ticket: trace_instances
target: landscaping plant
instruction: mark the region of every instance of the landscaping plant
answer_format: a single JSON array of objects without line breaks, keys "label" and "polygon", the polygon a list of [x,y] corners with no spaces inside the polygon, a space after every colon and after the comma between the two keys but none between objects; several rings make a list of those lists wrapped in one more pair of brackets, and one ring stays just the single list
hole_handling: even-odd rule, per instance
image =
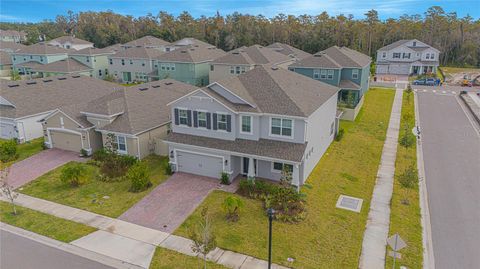
[{"label": "landscaping plant", "polygon": [[170,164],[171,163],[166,162],[165,165],[165,169],[164,167],[165,171],[166,176],[167,175],[171,175],[173,174],[173,170]]},{"label": "landscaping plant", "polygon": [[79,163],[69,163],[62,169],[60,177],[61,181],[73,187],[77,187],[84,183],[85,183],[85,168],[83,164]]},{"label": "landscaping plant", "polygon": [[221,184],[225,185],[229,185],[230,184],[229,175],[228,173],[224,172],[221,173],[221,179],[220,177]]},{"label": "landscaping plant", "polygon": [[343,128],[341,128],[338,132],[335,137],[335,141],[341,141],[342,137],[343,139],[344,133],[345,132]]},{"label": "landscaping plant", "polygon": [[145,190],[152,186],[152,184],[149,178],[148,169],[147,164],[144,162],[137,162],[137,163],[130,167],[126,175],[126,179],[130,180],[131,184],[129,191],[134,192],[140,192]]},{"label": "landscaping plant", "polygon": [[233,196],[228,196],[223,202],[222,206],[223,208],[226,212],[226,219],[229,221],[235,222],[239,220],[239,215],[240,211],[244,206],[244,204],[242,200],[237,197]]},{"label": "landscaping plant", "polygon": [[0,161],[5,162],[9,162],[14,160],[18,157],[17,150],[17,142],[13,139],[10,140],[0,141]]},{"label": "landscaping plant", "polygon": [[191,231],[190,237],[193,241],[192,250],[193,252],[199,254],[197,255],[202,255],[204,262],[204,268],[207,269],[207,257],[206,257],[208,253],[216,248],[216,241],[214,233],[213,235],[212,227],[209,214],[208,213],[208,207],[203,207],[201,214],[201,220],[197,224]]}]

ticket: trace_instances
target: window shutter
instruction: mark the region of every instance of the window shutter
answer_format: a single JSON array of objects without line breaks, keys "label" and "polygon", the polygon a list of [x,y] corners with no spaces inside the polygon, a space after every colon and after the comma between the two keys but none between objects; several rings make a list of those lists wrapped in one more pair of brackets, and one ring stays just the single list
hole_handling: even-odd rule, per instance
[{"label": "window shutter", "polygon": [[215,113],[213,113],[213,130],[217,130],[217,114]]},{"label": "window shutter", "polygon": [[191,112],[192,112],[191,110],[187,110],[187,124],[190,128],[192,125],[192,117]]},{"label": "window shutter", "polygon": [[207,121],[207,129],[211,129],[211,113],[208,113],[207,111],[206,115]]},{"label": "window shutter", "polygon": [[195,128],[198,127],[197,117],[198,117],[197,111],[193,111],[193,124]]},{"label": "window shutter", "polygon": [[175,125],[179,125],[179,112],[177,108],[175,108],[174,111],[174,121]]},{"label": "window shutter", "polygon": [[227,115],[227,132],[231,132],[231,115]]}]

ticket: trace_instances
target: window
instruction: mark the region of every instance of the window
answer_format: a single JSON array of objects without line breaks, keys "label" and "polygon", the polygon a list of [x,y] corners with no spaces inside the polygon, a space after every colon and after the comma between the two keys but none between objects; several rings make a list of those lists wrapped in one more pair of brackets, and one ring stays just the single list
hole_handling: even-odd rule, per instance
[{"label": "window", "polygon": [[352,79],[358,79],[359,71],[358,69],[353,69],[352,72]]},{"label": "window", "polygon": [[275,172],[281,172],[285,169],[287,171],[291,173],[293,172],[293,165],[276,162],[273,162],[272,165],[272,171]]},{"label": "window", "polygon": [[44,59],[43,56],[40,56],[40,60],[42,63]]},{"label": "window", "polygon": [[89,57],[86,57],[86,62],[90,62],[90,61]]},{"label": "window", "polygon": [[34,56],[30,55],[30,59],[33,59],[33,57]]},{"label": "window", "polygon": [[94,63],[95,61],[96,63],[96,57],[92,57]]},{"label": "window", "polygon": [[384,52],[382,54],[382,58],[386,58],[387,54],[388,53]]},{"label": "window", "polygon": [[426,59],[429,59],[430,58],[430,54],[428,52],[426,55]]},{"label": "window", "polygon": [[393,58],[400,58],[401,54],[402,53],[393,53]]},{"label": "window", "polygon": [[416,44],[416,41],[413,41],[413,45],[415,48]]},{"label": "window", "polygon": [[403,58],[406,59],[410,59],[410,55],[412,54],[409,53],[403,53]]},{"label": "window", "polygon": [[231,66],[230,69],[230,73],[233,74],[235,73],[235,69],[234,66]]},{"label": "window", "polygon": [[252,128],[251,126],[252,122],[252,118],[251,116],[243,115],[241,117],[241,133],[250,133],[252,132]]},{"label": "window", "polygon": [[145,61],[142,61],[142,66],[145,66],[146,62],[145,64]]},{"label": "window", "polygon": [[283,136],[292,137],[292,124],[293,126],[292,120],[288,119],[275,118],[271,118],[271,135]]},{"label": "window", "polygon": [[431,53],[430,55],[430,59],[433,60],[434,58],[434,53]]},{"label": "window", "polygon": [[326,79],[327,75],[327,70],[323,70],[322,68],[321,73],[320,79],[321,78],[322,79]]},{"label": "window", "polygon": [[112,65],[113,63],[113,59],[109,59],[109,64]]},{"label": "window", "polygon": [[118,152],[125,153],[127,152],[126,139],[124,136],[116,136],[117,140],[117,148]]},{"label": "window", "polygon": [[334,71],[335,70],[328,70],[327,78],[328,80],[332,80],[333,79]]},{"label": "window", "polygon": [[133,60],[132,60],[129,61],[131,66],[133,64]]},{"label": "window", "polygon": [[102,74],[102,70],[100,68],[98,71],[98,74],[101,78]]},{"label": "window", "polygon": [[123,58],[121,61],[122,66],[123,65],[125,65],[125,60]]},{"label": "window", "polygon": [[161,64],[161,70],[165,70],[166,68],[165,64]]},{"label": "window", "polygon": [[206,112],[197,112],[197,126],[200,127],[207,128],[207,119]]},{"label": "window", "polygon": [[171,63],[173,64],[170,64],[171,70],[174,71],[175,71],[176,67],[175,68],[175,64]]},{"label": "window", "polygon": [[182,125],[188,125],[188,112],[189,111],[180,109],[178,110],[179,116],[179,124]]},{"label": "window", "polygon": [[314,69],[313,72],[313,78],[315,79],[319,79],[320,77],[320,70],[316,69]]},{"label": "window", "polygon": [[227,115],[225,114],[217,114],[217,130],[227,130]]},{"label": "window", "polygon": [[235,72],[236,74],[240,74],[240,66],[236,66],[235,68]]},{"label": "window", "polygon": [[210,71],[214,71],[214,65],[210,65]]}]

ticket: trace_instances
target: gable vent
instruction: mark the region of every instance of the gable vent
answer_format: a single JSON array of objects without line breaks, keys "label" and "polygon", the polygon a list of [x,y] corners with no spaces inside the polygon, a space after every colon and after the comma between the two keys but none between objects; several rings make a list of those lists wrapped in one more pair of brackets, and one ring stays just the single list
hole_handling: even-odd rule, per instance
[{"label": "gable vent", "polygon": [[38,83],[35,81],[30,81],[25,83],[28,85],[33,85]]}]

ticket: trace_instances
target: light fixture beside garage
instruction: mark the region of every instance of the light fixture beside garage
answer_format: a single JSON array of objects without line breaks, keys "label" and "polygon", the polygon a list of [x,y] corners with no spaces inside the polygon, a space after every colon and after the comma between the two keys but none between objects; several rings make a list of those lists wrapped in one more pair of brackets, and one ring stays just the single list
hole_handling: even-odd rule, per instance
[{"label": "light fixture beside garage", "polygon": [[228,165],[228,161],[229,160],[225,159],[225,164],[226,168]]}]

